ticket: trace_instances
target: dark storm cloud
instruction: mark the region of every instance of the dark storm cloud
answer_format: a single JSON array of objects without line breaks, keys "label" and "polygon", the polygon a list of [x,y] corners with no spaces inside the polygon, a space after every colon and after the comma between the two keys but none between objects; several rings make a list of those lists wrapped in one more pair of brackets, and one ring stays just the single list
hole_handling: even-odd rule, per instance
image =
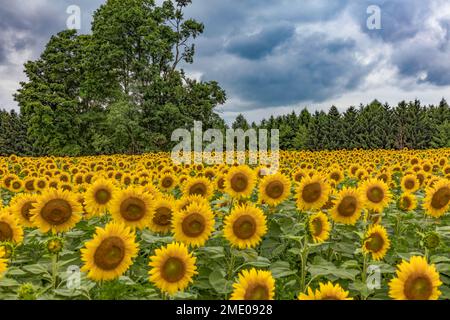
[{"label": "dark storm cloud", "polygon": [[[311,100],[320,102],[337,93],[355,88],[368,71],[368,67],[360,65],[354,61],[355,42],[351,40],[338,39],[330,40],[323,34],[318,33],[305,36],[299,36],[294,40],[278,48],[271,56],[258,60],[237,62],[240,66],[227,74],[226,66],[215,71],[213,76],[244,100],[253,102],[247,107],[249,108],[295,104],[301,101]],[[229,110],[233,110],[232,106]]]},{"label": "dark storm cloud", "polygon": [[227,44],[226,49],[229,53],[235,54],[248,59],[260,59],[269,54],[278,46],[287,41],[294,35],[295,27],[291,25],[281,25],[279,26],[275,26],[269,29],[263,30],[255,34],[249,35],[241,35],[234,38]]}]

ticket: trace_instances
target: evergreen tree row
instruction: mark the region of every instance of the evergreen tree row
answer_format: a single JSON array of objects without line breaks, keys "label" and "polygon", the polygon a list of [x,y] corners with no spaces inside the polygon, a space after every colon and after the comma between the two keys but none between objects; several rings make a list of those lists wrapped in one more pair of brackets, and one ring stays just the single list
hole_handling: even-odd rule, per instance
[{"label": "evergreen tree row", "polygon": [[252,123],[250,126],[242,114],[238,115],[231,127],[236,128],[249,128],[280,129],[280,148],[284,150],[298,150],[302,149],[315,150],[332,150],[360,148],[365,149],[421,149],[450,147],[450,107],[444,99],[437,105],[422,106],[418,100],[407,103],[403,101],[395,107],[375,101],[368,105],[360,105],[359,108],[351,107],[341,114],[334,105],[327,111],[317,111],[312,114],[305,108],[297,115],[294,111],[290,114],[262,120],[260,124]]}]

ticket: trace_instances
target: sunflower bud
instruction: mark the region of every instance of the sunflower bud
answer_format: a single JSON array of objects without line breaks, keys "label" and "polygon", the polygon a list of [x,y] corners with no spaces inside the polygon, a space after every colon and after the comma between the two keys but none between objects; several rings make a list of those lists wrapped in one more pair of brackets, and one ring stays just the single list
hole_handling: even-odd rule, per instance
[{"label": "sunflower bud", "polygon": [[14,253],[14,246],[12,243],[8,242],[5,242],[0,245],[0,252],[3,252],[3,254],[2,258],[4,259],[8,259],[12,257]]},{"label": "sunflower bud", "polygon": [[49,253],[53,254],[57,254],[61,252],[63,248],[63,239],[58,237],[55,237],[48,240],[46,246]]},{"label": "sunflower bud", "polygon": [[36,300],[37,298],[36,293],[37,293],[35,288],[34,287],[31,283],[25,283],[19,287],[17,295],[19,300]]},{"label": "sunflower bud", "polygon": [[428,249],[432,250],[437,248],[440,244],[440,238],[438,234],[434,232],[430,232],[426,234],[424,240],[424,246]]}]

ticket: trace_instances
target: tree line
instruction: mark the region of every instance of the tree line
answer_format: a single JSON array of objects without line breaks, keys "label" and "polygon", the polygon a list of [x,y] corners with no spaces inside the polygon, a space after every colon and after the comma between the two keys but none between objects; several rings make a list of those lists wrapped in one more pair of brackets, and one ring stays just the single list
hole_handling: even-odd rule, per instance
[{"label": "tree line", "polygon": [[[257,125],[254,121],[250,124],[242,114],[238,115],[232,125],[232,129],[279,129],[280,135],[280,149],[285,150],[323,150],[360,149],[421,149],[450,147],[450,108],[446,100],[442,99],[439,105],[422,106],[418,100],[407,103],[403,101],[394,107],[375,101],[367,105],[360,105],[359,108],[351,107],[341,114],[335,106],[331,107],[328,112],[318,111],[312,113],[305,108],[299,113],[293,112],[286,115],[264,119]],[[8,112],[0,109],[0,155],[16,154],[21,155],[41,155],[34,147],[27,133],[27,127],[22,115],[14,111]],[[229,127],[224,124],[218,128],[225,129]],[[101,154],[96,152],[87,154]]]},{"label": "tree line", "polygon": [[279,129],[280,135],[280,148],[284,150],[334,150],[359,148],[364,149],[421,149],[450,147],[450,109],[446,100],[442,99],[438,106],[433,105],[423,106],[419,100],[408,102],[402,101],[396,106],[392,107],[387,104],[382,104],[376,100],[367,105],[361,105],[357,108],[352,106],[342,113],[333,105],[328,112],[318,111],[311,113],[305,108],[299,114],[293,113],[276,117],[272,116],[268,119],[263,119],[258,125],[254,122],[250,124],[241,113],[232,124],[232,128]]}]

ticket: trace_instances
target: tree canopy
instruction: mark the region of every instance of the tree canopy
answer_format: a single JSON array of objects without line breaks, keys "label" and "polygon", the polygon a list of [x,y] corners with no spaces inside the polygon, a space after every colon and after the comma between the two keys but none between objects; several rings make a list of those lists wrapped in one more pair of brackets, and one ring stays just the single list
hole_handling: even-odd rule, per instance
[{"label": "tree canopy", "polygon": [[194,20],[185,18],[183,11],[191,2],[187,0],[165,1],[158,7],[153,0],[109,0],[94,13],[91,35],[79,35],[73,30],[65,30],[52,37],[38,60],[26,62],[24,70],[29,80],[23,83],[14,98],[18,101],[28,136],[38,154],[77,155],[104,153],[137,153],[156,150],[167,150],[171,147],[170,134],[176,128],[190,128],[194,120],[202,121],[205,128],[214,127],[224,127],[224,122],[214,110],[227,99],[225,93],[216,82],[195,81],[187,76],[179,65],[193,63],[196,46],[191,42],[203,32],[204,25]]}]

